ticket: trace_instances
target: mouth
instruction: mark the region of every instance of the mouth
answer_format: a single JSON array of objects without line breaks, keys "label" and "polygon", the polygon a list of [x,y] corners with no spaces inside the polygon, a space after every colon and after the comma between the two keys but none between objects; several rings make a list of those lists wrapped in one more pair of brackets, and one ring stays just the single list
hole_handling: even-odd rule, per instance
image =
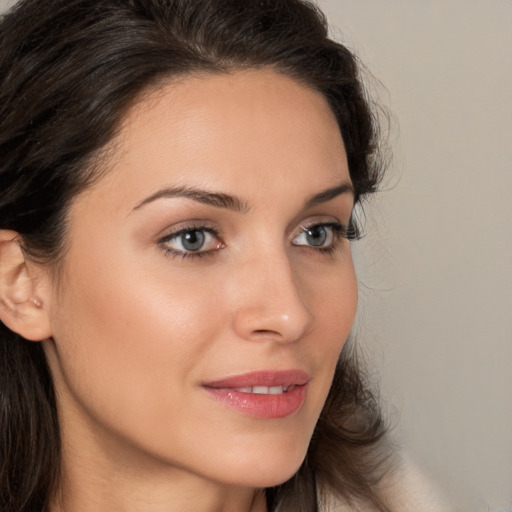
[{"label": "mouth", "polygon": [[289,386],[255,386],[251,387],[231,388],[224,388],[227,389],[232,389],[232,391],[236,391],[242,393],[254,394],[269,395],[274,395],[283,394],[293,389],[295,385]]},{"label": "mouth", "polygon": [[213,398],[243,414],[262,419],[276,419],[292,415],[300,409],[306,397],[308,384],[311,378],[307,373],[301,370],[288,370],[284,371],[264,371],[254,372],[205,383],[201,387]]}]

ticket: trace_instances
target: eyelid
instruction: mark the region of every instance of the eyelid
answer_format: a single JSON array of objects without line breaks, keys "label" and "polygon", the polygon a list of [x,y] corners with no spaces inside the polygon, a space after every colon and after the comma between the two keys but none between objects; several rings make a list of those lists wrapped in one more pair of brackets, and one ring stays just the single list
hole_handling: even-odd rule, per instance
[{"label": "eyelid", "polygon": [[336,218],[331,217],[327,218],[323,217],[308,220],[301,223],[296,232],[292,238],[294,238],[299,235],[306,230],[319,226],[324,226],[333,228],[344,237],[348,237],[350,232],[350,228],[347,224],[342,222]]},{"label": "eyelid", "polygon": [[[296,247],[304,248],[308,250],[313,250],[320,253],[331,253],[337,249],[342,239],[348,239],[347,231],[348,231],[345,225],[337,220],[326,220],[322,221],[318,219],[313,219],[308,222],[304,223],[299,227],[300,231],[294,235],[291,241]],[[327,230],[325,243],[322,243],[318,245],[311,243],[299,243],[299,237],[308,237],[308,231],[320,227],[321,227]]]},{"label": "eyelid", "polygon": [[[212,254],[216,251],[224,247],[224,243],[221,238],[216,228],[204,222],[198,221],[176,227],[175,229],[169,232],[164,236],[160,237],[157,242],[159,246],[163,249],[166,255],[186,257],[198,257]],[[193,231],[198,231],[207,233],[213,237],[218,242],[216,246],[211,248],[201,249],[195,251],[184,249],[173,248],[168,245],[171,240],[179,240],[179,237],[185,233]]]}]

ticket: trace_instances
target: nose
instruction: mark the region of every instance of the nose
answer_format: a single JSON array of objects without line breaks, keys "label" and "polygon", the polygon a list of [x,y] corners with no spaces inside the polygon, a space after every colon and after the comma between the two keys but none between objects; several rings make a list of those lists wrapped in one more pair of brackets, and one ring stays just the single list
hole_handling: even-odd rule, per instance
[{"label": "nose", "polygon": [[237,297],[234,316],[234,327],[237,334],[242,338],[253,341],[272,341],[288,343],[299,340],[313,329],[314,321],[314,316],[306,304],[303,295],[306,291],[300,285],[300,280],[294,271],[288,257],[284,252],[279,254],[264,254],[256,255],[244,264],[234,283],[237,289],[236,296]]}]

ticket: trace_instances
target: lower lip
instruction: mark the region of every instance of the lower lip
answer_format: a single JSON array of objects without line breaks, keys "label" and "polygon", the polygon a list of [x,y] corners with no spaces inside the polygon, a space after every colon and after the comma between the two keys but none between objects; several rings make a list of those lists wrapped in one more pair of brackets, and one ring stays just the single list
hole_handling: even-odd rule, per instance
[{"label": "lower lip", "polygon": [[294,413],[301,407],[305,400],[307,384],[296,386],[286,393],[278,394],[263,394],[245,393],[231,389],[203,387],[212,397],[241,412],[252,417],[264,419],[284,418]]}]

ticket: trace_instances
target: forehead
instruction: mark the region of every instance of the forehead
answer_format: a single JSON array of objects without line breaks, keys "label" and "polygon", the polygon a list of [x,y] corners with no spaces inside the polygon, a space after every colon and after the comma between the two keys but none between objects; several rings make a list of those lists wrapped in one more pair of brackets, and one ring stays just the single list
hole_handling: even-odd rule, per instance
[{"label": "forehead", "polygon": [[125,116],[115,143],[115,156],[111,170],[106,176],[118,192],[130,185],[133,191],[152,193],[161,185],[212,187],[236,195],[254,195],[268,187],[300,193],[301,184],[321,189],[349,180],[345,151],[337,122],[328,104],[322,95],[290,78],[270,70],[247,70],[230,73],[187,77],[160,85],[145,93]]}]

